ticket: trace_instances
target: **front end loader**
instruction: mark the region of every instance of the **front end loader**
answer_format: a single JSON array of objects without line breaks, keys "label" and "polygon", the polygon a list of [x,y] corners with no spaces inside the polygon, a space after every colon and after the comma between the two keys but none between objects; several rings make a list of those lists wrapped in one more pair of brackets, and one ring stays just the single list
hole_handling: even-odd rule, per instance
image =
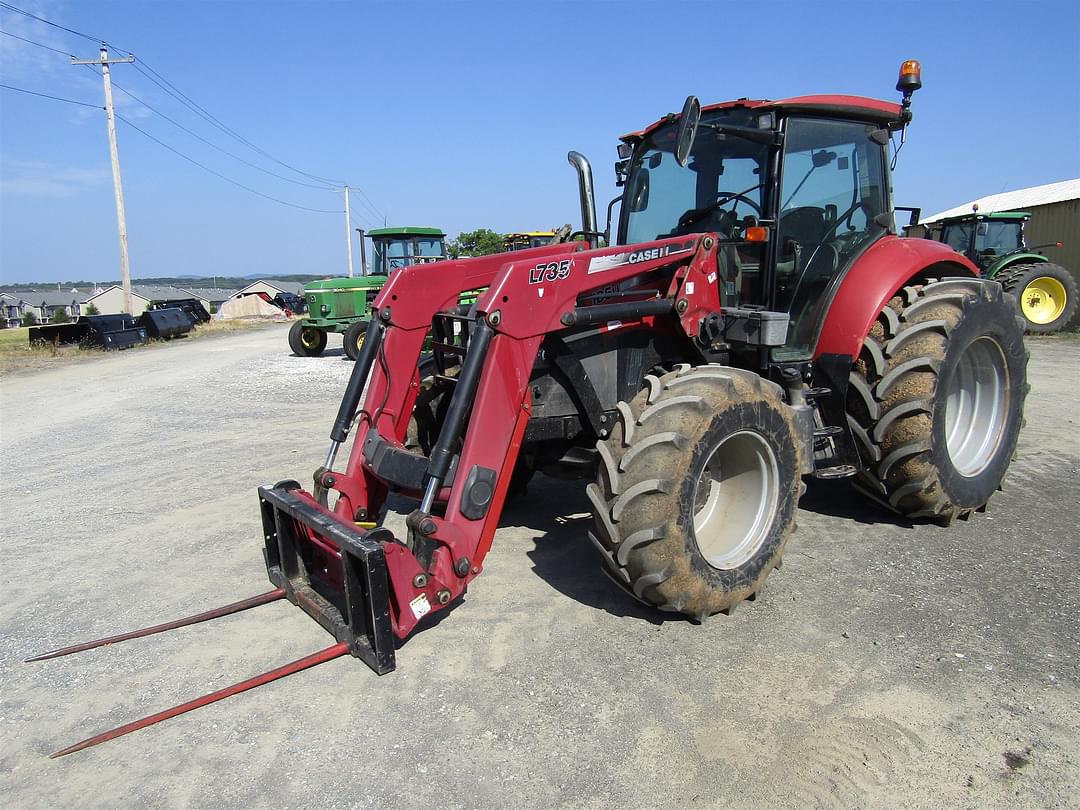
[{"label": "front end loader", "polygon": [[[565,241],[506,254],[399,269],[380,292],[331,431],[328,454],[308,489],[294,480],[260,488],[265,562],[274,590],[212,615],[287,598],[333,635],[334,645],[283,668],[56,752],[69,753],[336,656],[351,654],[382,675],[395,667],[395,648],[428,616],[451,608],[483,570],[512,481],[535,471],[585,481],[595,525],[589,536],[611,581],[650,607],[699,622],[757,596],[769,574],[780,566],[805,478],[850,479],[885,510],[947,524],[981,510],[999,486],[1016,445],[1026,390],[1026,355],[1015,302],[947,245],[895,235],[887,145],[909,123],[911,93],[920,86],[917,62],[901,69],[902,104],[850,96],[809,96],[776,101],[742,100],[703,107],[691,96],[682,110],[622,139],[616,169],[621,205],[616,237],[596,225],[590,164],[572,151],[582,204],[582,230]],[[460,304],[462,291],[483,289],[473,304]],[[108,643],[176,625],[172,624],[102,641]]]}]

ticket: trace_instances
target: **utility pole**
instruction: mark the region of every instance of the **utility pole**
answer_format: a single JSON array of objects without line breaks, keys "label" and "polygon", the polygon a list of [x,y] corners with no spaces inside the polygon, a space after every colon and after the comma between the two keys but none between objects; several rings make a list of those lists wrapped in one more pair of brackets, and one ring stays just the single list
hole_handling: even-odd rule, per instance
[{"label": "utility pole", "polygon": [[353,255],[351,237],[349,186],[345,185],[344,188],[345,212],[345,231],[348,262],[348,277],[353,277]]},{"label": "utility pole", "polygon": [[110,65],[114,63],[128,63],[136,61],[133,56],[110,59],[106,47],[101,46],[98,60],[79,60],[72,58],[71,63],[75,65],[101,65],[105,96],[110,153],[117,213],[124,313],[133,314],[126,225],[125,209],[118,154],[110,72]]}]

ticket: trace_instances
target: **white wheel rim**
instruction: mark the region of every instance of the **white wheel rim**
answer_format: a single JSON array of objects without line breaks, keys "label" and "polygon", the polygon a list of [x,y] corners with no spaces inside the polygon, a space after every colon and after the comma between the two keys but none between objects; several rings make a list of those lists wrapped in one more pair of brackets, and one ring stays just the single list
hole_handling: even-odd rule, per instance
[{"label": "white wheel rim", "polygon": [[694,523],[694,536],[700,553],[712,567],[723,570],[736,568],[752,558],[760,549],[771,529],[779,498],[779,472],[775,454],[762,435],[753,431],[746,430],[733,433],[720,442],[707,460],[696,489]]},{"label": "white wheel rim", "polygon": [[1005,428],[1008,398],[1008,370],[1001,347],[991,337],[981,337],[969,345],[964,351],[950,378],[945,404],[945,437],[947,451],[954,467],[962,476],[971,477],[983,472],[995,455]]}]

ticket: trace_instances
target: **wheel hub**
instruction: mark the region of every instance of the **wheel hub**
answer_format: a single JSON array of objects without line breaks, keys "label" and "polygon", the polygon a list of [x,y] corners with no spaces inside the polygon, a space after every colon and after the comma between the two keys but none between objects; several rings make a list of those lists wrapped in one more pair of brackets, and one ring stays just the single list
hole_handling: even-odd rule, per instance
[{"label": "wheel hub", "polygon": [[763,436],[753,431],[745,430],[731,434],[718,444],[709,457],[699,478],[695,495],[694,536],[701,554],[712,567],[724,570],[737,568],[755,555],[769,534],[779,498],[779,478],[778,463],[774,452]]},{"label": "wheel hub", "polygon": [[1042,277],[1032,280],[1025,288],[1021,296],[1021,307],[1025,318],[1031,322],[1039,324],[1046,324],[1051,323],[1059,318],[1065,310],[1067,294],[1064,285],[1056,279],[1049,277]]},{"label": "wheel hub", "polygon": [[1004,431],[1008,408],[1008,371],[1002,349],[994,339],[984,335],[966,347],[949,381],[945,404],[945,437],[947,450],[953,465],[960,474],[966,477],[973,477],[985,469],[995,454]]}]

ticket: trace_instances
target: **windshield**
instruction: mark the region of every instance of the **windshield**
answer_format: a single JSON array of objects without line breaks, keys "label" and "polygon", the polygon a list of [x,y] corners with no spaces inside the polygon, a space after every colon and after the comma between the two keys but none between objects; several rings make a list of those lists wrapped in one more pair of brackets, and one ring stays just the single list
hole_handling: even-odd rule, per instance
[{"label": "windshield", "polygon": [[990,220],[980,224],[976,237],[975,244],[976,253],[982,256],[999,256],[1016,250],[1023,247],[1022,236],[1022,223],[1014,221],[1000,221]]},{"label": "windshield", "polygon": [[709,129],[708,124],[755,127],[754,114],[748,110],[722,110],[704,114],[687,167],[680,167],[673,156],[676,131],[675,123],[659,128],[637,148],[624,196],[624,243],[631,244],[691,232],[717,232],[722,239],[735,238],[737,225],[743,224],[746,217],[760,217],[768,147],[733,135],[724,135]]},{"label": "windshield", "polygon": [[413,263],[413,244],[411,240],[395,239],[373,239],[373,274],[387,275],[393,270]]}]

